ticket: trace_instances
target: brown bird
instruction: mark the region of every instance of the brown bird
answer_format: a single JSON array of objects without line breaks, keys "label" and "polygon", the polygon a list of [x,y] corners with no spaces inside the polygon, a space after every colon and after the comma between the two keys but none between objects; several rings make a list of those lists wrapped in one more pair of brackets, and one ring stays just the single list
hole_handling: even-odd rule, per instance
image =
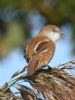
[{"label": "brown bird", "polygon": [[48,25],[46,26],[39,32],[37,36],[30,41],[26,46],[25,51],[25,56],[27,63],[28,61],[28,65],[27,72],[28,70],[28,75],[33,75],[38,69],[43,68],[46,64],[47,66],[49,62],[52,58],[54,54],[55,50],[56,42],[60,37],[63,33],[57,26],[53,25]]}]

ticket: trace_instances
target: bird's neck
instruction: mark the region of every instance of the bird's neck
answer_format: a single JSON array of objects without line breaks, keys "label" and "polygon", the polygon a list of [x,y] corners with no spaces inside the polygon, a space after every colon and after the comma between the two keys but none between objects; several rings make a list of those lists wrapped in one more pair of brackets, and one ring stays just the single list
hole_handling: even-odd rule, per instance
[{"label": "bird's neck", "polygon": [[46,36],[55,43],[56,43],[56,41],[60,38],[60,34],[51,32],[50,33],[46,32],[47,33],[39,34],[45,36]]}]

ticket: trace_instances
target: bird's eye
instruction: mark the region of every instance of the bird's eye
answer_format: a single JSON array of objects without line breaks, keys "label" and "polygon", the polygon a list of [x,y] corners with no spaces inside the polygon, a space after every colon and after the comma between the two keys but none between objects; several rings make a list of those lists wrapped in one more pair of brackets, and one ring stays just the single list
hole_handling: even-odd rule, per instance
[{"label": "bird's eye", "polygon": [[55,28],[53,26],[52,31],[53,32],[55,32]]}]

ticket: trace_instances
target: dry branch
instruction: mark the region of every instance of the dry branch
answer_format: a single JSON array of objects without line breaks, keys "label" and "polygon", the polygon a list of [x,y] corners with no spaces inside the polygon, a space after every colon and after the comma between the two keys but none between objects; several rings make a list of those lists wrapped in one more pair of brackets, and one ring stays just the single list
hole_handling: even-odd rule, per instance
[{"label": "dry branch", "polygon": [[[6,88],[5,85],[0,89],[0,100],[75,100],[75,76],[67,72],[66,69],[69,70],[73,69],[74,71],[75,67],[75,61],[70,61],[57,67],[51,68],[41,69],[34,74],[35,75],[29,76],[28,76],[26,72],[28,72],[25,70],[27,70],[25,66],[21,71],[17,71],[12,77],[10,82],[8,82]],[[17,90],[17,92],[19,95],[16,94],[12,91],[11,90],[12,87],[15,87]],[[30,85],[30,86],[28,85],[29,83]],[[26,84],[27,82],[27,86]]]}]

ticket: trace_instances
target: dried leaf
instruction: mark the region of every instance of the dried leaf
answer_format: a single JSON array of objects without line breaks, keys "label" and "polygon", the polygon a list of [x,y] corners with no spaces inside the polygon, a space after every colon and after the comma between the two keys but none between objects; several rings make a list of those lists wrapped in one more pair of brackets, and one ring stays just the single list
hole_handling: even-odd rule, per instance
[{"label": "dried leaf", "polygon": [[18,71],[13,74],[11,78],[13,78],[26,71],[27,67],[25,66],[23,69]]}]

